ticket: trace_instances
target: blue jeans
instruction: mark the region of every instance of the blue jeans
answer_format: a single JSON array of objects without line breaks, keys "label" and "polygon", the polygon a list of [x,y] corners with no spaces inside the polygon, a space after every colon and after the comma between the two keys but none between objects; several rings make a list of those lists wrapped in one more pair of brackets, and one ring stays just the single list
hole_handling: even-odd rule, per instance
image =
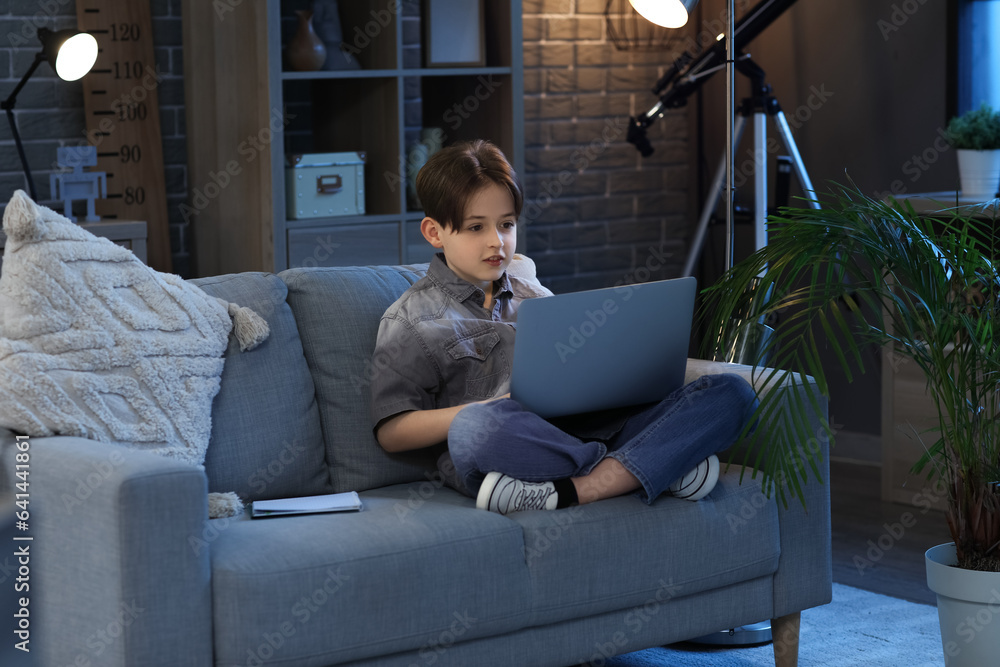
[{"label": "blue jeans", "polygon": [[596,441],[585,442],[567,433],[508,398],[481,404],[472,404],[460,411],[451,424],[448,436],[448,447],[458,478],[474,496],[487,473],[497,471],[524,481],[541,482],[586,475],[605,457],[615,458],[640,481],[645,502],[650,503],[673,483],[710,455],[733,445],[756,406],[755,392],[744,379],[734,374],[706,375],[675,391],[660,402],[644,408],[629,417],[622,429],[607,443]]}]

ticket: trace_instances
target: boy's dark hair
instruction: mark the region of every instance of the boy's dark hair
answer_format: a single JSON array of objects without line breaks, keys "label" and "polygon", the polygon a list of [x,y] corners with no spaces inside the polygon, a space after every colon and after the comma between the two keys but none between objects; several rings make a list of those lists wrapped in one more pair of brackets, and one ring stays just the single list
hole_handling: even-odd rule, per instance
[{"label": "boy's dark hair", "polygon": [[522,188],[517,174],[501,150],[491,142],[484,140],[474,140],[454,144],[441,150],[431,157],[418,173],[416,180],[417,194],[427,216],[435,220],[447,229],[460,230],[468,202],[480,190],[492,184],[500,185],[509,192],[513,201],[515,215],[520,216],[523,203]]}]

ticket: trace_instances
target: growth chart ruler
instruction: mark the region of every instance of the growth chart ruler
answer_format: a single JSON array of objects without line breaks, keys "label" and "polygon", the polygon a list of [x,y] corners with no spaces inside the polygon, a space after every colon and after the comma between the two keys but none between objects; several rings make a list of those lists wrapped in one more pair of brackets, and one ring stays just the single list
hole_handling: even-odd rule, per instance
[{"label": "growth chart ruler", "polygon": [[124,220],[138,220],[147,222],[148,265],[160,271],[171,272],[171,258],[158,96],[158,89],[161,79],[155,64],[149,0],[78,0],[76,5],[79,29],[90,33],[98,40],[99,54],[93,70],[83,78],[87,135],[89,143],[97,147],[98,163],[97,170],[106,172],[108,199],[97,201],[97,213],[103,217]]}]

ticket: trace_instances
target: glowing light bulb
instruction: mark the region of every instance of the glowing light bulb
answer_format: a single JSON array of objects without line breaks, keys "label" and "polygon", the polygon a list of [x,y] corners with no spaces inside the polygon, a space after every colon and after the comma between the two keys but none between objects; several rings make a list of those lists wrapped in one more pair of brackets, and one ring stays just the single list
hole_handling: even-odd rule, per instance
[{"label": "glowing light bulb", "polygon": [[680,28],[688,22],[688,9],[681,0],[629,0],[635,11],[649,21],[657,25],[668,28]]},{"label": "glowing light bulb", "polygon": [[89,72],[95,63],[98,55],[98,43],[92,35],[85,33],[79,33],[66,40],[59,49],[55,64],[55,70],[59,77],[67,81],[74,81],[80,79]]}]

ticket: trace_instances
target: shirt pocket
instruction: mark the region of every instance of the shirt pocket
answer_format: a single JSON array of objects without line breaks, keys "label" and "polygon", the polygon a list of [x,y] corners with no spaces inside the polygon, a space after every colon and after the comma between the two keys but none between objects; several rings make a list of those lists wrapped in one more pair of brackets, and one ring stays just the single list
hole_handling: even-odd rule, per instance
[{"label": "shirt pocket", "polygon": [[469,398],[480,399],[491,398],[502,383],[506,381],[510,371],[499,333],[490,329],[484,331],[474,332],[452,341],[445,346],[446,351],[455,364],[465,376],[466,393]]}]

